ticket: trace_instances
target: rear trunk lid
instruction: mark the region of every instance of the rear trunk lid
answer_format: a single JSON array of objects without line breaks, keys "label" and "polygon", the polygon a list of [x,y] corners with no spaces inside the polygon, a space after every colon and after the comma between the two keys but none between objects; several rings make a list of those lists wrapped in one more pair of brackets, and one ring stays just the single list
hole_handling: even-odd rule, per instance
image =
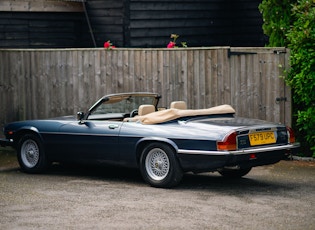
[{"label": "rear trunk lid", "polygon": [[[260,120],[238,117],[219,117],[215,118],[208,118],[191,121],[193,123],[203,125],[207,124],[210,127],[218,127],[216,132],[220,133],[220,141],[225,142],[229,137],[230,141],[235,140],[235,144],[234,149],[243,149],[262,146],[267,145],[281,145],[288,144],[289,140],[289,133],[286,126],[281,124],[278,124]],[[225,150],[233,150],[226,146],[228,148]]]}]

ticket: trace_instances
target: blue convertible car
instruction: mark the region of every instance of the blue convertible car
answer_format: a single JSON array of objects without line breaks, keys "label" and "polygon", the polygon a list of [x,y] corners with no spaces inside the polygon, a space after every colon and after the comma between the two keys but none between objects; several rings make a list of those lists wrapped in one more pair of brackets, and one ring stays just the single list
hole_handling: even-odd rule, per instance
[{"label": "blue convertible car", "polygon": [[236,117],[234,109],[228,105],[223,105],[206,109],[191,110],[186,108],[186,103],[182,101],[171,102],[170,108],[157,108],[160,96],[154,93],[123,93],[104,96],[91,107],[86,113],[80,112],[76,116],[61,117],[52,119],[21,121],[8,124],[4,127],[4,134],[6,138],[0,139],[1,146],[13,146],[17,151],[17,155],[20,166],[23,171],[29,173],[39,173],[47,169],[52,162],[59,162],[70,161],[107,163],[139,168],[145,181],[155,187],[172,187],[178,184],[185,172],[212,172],[217,171],[222,175],[228,177],[241,177],[247,174],[252,167],[276,163],[289,155],[290,151],[298,147],[292,129],[282,125],[259,120]]}]

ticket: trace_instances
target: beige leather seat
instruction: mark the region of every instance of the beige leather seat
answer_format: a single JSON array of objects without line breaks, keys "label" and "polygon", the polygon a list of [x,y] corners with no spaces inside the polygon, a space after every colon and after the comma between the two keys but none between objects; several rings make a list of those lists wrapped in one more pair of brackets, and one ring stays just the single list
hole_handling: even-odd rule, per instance
[{"label": "beige leather seat", "polygon": [[185,101],[173,101],[172,103],[171,101],[170,108],[180,109],[181,110],[185,110],[187,109],[187,105]]},{"label": "beige leather seat", "polygon": [[138,109],[138,115],[141,116],[154,112],[155,112],[155,107],[152,105],[140,105]]}]

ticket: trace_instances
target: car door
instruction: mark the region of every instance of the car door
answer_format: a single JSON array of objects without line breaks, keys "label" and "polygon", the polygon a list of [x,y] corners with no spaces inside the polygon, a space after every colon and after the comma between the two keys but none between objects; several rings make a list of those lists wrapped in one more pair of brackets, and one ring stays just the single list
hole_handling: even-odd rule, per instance
[{"label": "car door", "polygon": [[77,121],[63,125],[60,129],[59,141],[63,157],[75,159],[106,161],[116,161],[120,158],[118,157],[119,152],[118,137],[122,122],[116,121],[95,121],[88,120],[79,122]]}]

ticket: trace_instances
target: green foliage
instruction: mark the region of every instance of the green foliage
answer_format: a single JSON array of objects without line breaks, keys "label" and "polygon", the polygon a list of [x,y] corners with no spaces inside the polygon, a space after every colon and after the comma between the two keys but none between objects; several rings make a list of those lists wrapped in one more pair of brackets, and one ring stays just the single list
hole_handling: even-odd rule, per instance
[{"label": "green foliage", "polygon": [[305,138],[313,153],[314,158],[315,156],[315,0],[299,0],[296,5],[292,5],[292,15],[293,23],[286,36],[291,53],[290,59],[291,68],[288,74],[287,82],[291,87],[294,93],[293,98],[296,105],[297,113],[297,125],[301,133]]},{"label": "green foliage", "polygon": [[259,7],[259,9],[263,16],[264,22],[263,29],[265,34],[269,36],[269,42],[268,46],[285,46],[291,49],[290,62],[291,67],[286,78],[286,82],[291,86],[293,92],[294,110],[294,115],[296,118],[296,125],[298,129],[298,137],[305,155],[309,155],[308,151],[312,153],[315,158],[315,0],[263,0]]},{"label": "green foliage", "polygon": [[287,33],[290,28],[291,16],[291,4],[297,1],[295,0],[263,0],[261,4],[259,5],[259,9],[263,17],[264,22],[263,26],[263,30],[265,34],[269,36],[269,42],[268,46],[273,47],[278,47],[282,46],[283,47],[287,46],[287,42],[285,34]]}]

